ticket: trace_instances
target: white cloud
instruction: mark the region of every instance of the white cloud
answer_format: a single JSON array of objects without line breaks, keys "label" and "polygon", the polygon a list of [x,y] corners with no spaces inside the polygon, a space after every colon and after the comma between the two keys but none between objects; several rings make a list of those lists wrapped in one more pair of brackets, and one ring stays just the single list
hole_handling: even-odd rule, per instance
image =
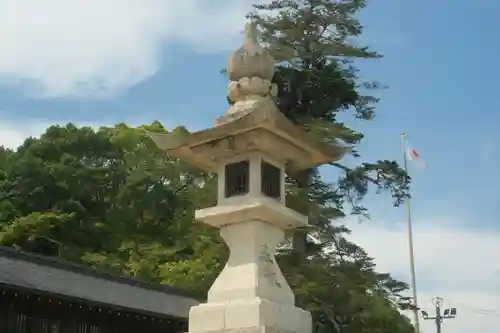
[{"label": "white cloud", "polygon": [[7,148],[13,149],[19,146],[23,143],[26,138],[31,137],[36,137],[43,133],[46,128],[50,126],[49,124],[43,122],[33,121],[24,121],[16,122],[6,119],[2,119],[0,116],[0,146],[3,146]]},{"label": "white cloud", "polygon": [[[247,0],[232,1],[224,0],[89,0],[85,1],[71,0],[0,0],[0,85],[26,90],[39,97],[80,96],[98,96],[114,94],[142,81],[155,74],[163,60],[162,48],[170,41],[189,43],[196,51],[204,52],[233,45],[243,27],[244,17],[255,1]],[[176,49],[166,49],[172,53]]]},{"label": "white cloud", "polygon": [[[414,231],[414,243],[417,273],[417,283],[419,306],[433,315],[432,298],[438,296],[444,298],[444,307],[458,307],[458,315],[455,320],[444,320],[443,327],[444,332],[466,333],[471,332],[495,332],[500,325],[500,262],[498,258],[500,239],[500,233],[496,232],[476,230],[466,227],[467,222],[452,215],[442,219],[438,217],[415,222]],[[396,277],[405,281],[410,281],[406,224],[402,221],[395,227],[388,227],[373,220],[359,224],[355,222],[349,225],[353,231],[352,239],[365,249],[369,255],[374,257],[379,270],[393,273]],[[435,322],[420,320],[422,331],[428,333],[435,331]]]}]

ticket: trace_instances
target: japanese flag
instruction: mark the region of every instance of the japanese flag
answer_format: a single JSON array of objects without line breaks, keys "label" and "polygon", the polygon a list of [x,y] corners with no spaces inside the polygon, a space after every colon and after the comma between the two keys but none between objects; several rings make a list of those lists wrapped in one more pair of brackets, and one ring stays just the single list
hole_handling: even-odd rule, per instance
[{"label": "japanese flag", "polygon": [[420,153],[417,150],[410,146],[407,147],[406,156],[407,160],[419,167],[424,168],[426,167],[426,163],[425,162],[421,157]]}]

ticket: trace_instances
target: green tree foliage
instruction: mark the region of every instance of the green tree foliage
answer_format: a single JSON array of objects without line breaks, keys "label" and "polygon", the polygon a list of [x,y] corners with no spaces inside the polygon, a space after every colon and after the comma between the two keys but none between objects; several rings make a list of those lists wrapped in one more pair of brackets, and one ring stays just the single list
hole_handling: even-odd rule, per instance
[{"label": "green tree foliage", "polygon": [[[213,280],[220,257],[224,253],[222,244],[217,252],[206,239],[216,239],[214,231],[193,223],[193,207],[214,204],[214,179],[170,158],[147,137],[145,131],[166,131],[158,122],[137,129],[121,124],[113,128],[102,128],[96,131],[89,127],[78,128],[70,124],[64,127],[52,126],[38,139],[29,139],[15,152],[9,152],[8,163],[0,163],[0,223],[2,227],[0,238],[2,244],[21,248],[28,251],[85,263],[149,281],[169,282],[186,273],[182,265],[189,264],[200,273],[189,277],[192,281],[182,281],[185,286],[202,288]],[[172,262],[179,264],[173,268]]]}]

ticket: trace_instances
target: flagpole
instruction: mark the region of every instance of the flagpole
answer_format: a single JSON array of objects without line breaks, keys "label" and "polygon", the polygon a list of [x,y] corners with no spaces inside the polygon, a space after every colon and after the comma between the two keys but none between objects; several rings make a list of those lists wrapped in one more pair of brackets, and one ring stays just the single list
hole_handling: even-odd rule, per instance
[{"label": "flagpole", "polygon": [[[415,329],[417,333],[420,333],[419,318],[419,313],[417,297],[416,276],[414,253],[413,239],[412,222],[411,216],[410,201],[408,197],[405,201],[406,212],[407,222],[407,233],[409,250],[409,254],[411,274],[411,282],[413,294],[413,309],[415,325]],[[407,151],[406,135],[403,131],[402,136],[403,157],[404,165],[404,169],[407,175],[408,174],[407,161],[408,160]]]}]

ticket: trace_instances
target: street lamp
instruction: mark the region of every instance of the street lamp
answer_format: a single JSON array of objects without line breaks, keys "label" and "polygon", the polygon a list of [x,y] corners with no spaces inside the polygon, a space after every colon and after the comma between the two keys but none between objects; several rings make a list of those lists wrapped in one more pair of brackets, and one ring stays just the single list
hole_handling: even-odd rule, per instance
[{"label": "street lamp", "polygon": [[442,300],[441,298],[436,298],[435,307],[435,316],[433,317],[429,317],[429,315],[426,311],[422,310],[421,311],[422,316],[424,320],[434,320],[436,324],[436,331],[437,333],[441,333],[441,326],[444,319],[455,319],[455,318],[457,314],[457,309],[455,308],[448,308],[444,309],[443,314],[441,314],[441,309],[440,304]]}]

